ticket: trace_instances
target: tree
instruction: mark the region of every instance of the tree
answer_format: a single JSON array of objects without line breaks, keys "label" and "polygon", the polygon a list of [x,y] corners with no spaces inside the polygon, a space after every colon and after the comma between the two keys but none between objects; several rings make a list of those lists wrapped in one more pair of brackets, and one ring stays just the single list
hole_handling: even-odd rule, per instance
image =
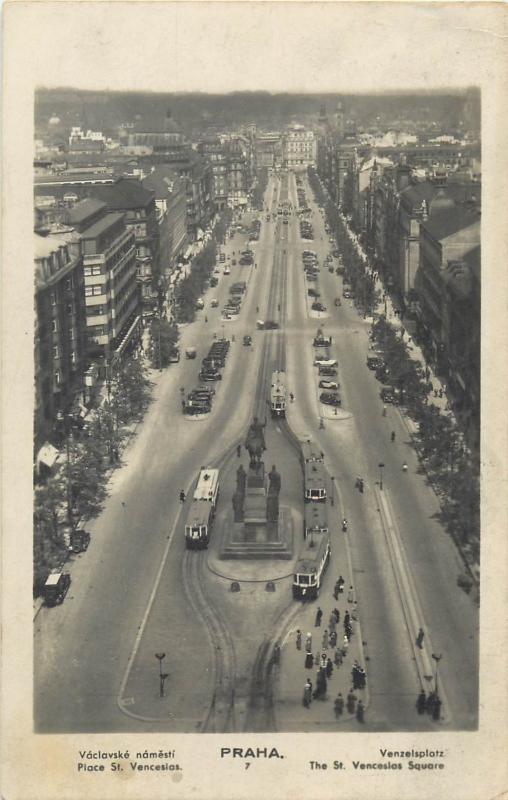
[{"label": "tree", "polygon": [[112,409],[119,423],[128,423],[135,419],[140,419],[150,400],[150,383],[146,369],[140,359],[132,358],[125,361],[117,362],[113,367],[112,390]]},{"label": "tree", "polygon": [[150,325],[150,354],[152,366],[157,369],[167,366],[170,362],[170,359],[174,352],[178,341],[178,329],[176,325],[172,324],[164,318],[155,318]]}]

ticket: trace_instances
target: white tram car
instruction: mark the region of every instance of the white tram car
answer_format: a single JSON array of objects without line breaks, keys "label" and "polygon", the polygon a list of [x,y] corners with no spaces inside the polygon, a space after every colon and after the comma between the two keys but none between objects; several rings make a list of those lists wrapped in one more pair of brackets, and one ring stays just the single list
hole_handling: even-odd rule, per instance
[{"label": "white tram car", "polygon": [[272,373],[270,393],[270,406],[272,417],[284,417],[286,410],[286,395],[285,372],[277,370]]},{"label": "white tram car", "polygon": [[323,533],[317,536],[306,539],[300,553],[295,569],[292,588],[293,592],[293,597],[304,601],[316,599],[319,593],[324,575],[331,555],[330,546],[330,538],[328,533]]},{"label": "white tram car", "polygon": [[219,469],[206,467],[201,469],[193,496],[193,500],[185,524],[185,532],[186,548],[191,549],[202,549],[208,546],[211,535],[219,493]]}]

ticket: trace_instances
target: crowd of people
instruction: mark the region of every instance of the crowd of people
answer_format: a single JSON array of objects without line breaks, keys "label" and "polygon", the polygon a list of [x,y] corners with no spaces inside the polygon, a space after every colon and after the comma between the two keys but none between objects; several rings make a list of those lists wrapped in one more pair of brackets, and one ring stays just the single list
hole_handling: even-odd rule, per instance
[{"label": "crowd of people", "polygon": [[[319,605],[316,611],[314,627],[320,629],[327,624],[316,643],[316,632],[306,632],[305,640],[301,630],[297,629],[295,639],[297,651],[305,650],[303,667],[307,670],[315,669],[315,680],[308,676],[304,686],[302,702],[305,708],[309,709],[313,700],[324,701],[330,699],[329,684],[334,674],[338,674],[347,660],[350,642],[354,634],[354,622],[358,622],[358,605],[353,586],[344,592],[345,581],[341,574],[334,585],[333,595],[335,602],[344,596],[346,607],[342,615],[338,607],[334,606],[323,624],[324,612]],[[348,714],[355,716],[359,723],[364,721],[365,706],[363,701],[356,693],[366,690],[367,676],[365,670],[355,659],[351,669],[351,688],[345,698],[339,691],[334,701],[333,707],[335,718],[340,719],[346,708]],[[342,630],[339,629],[342,618]]]}]

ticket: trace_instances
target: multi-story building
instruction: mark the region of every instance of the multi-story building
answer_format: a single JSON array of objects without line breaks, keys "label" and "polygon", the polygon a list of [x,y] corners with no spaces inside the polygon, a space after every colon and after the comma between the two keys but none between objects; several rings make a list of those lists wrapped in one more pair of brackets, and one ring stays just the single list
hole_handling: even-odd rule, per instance
[{"label": "multi-story building", "polygon": [[291,169],[297,168],[302,169],[316,165],[317,148],[316,139],[313,131],[305,128],[304,126],[295,124],[287,128],[284,134],[283,141],[283,161],[284,165]]},{"label": "multi-story building", "polygon": [[479,416],[480,400],[480,334],[481,312],[480,281],[480,214],[476,203],[470,202],[456,204],[444,194],[434,201],[434,213],[420,223],[420,261],[416,281],[418,296],[417,310],[420,336],[430,356],[435,359],[438,370],[445,374],[464,404],[475,416]]},{"label": "multi-story building", "polygon": [[282,163],[283,153],[282,136],[280,132],[265,132],[267,133],[257,132],[253,143],[257,168],[271,168],[275,169],[280,167]]},{"label": "multi-story building", "polygon": [[89,355],[95,359],[115,358],[139,340],[141,312],[136,270],[136,245],[134,231],[126,226],[124,213],[108,212],[106,203],[90,198],[77,203],[67,216],[67,222],[79,235],[82,253],[87,326],[87,344]]},{"label": "multi-story building", "polygon": [[34,181],[35,205],[39,210],[42,204],[47,212],[52,209],[60,210],[71,207],[80,200],[91,197],[101,200],[105,203],[109,211],[116,211],[124,214],[126,226],[134,231],[136,243],[137,267],[138,280],[141,286],[141,294],[146,313],[150,312],[157,299],[156,285],[159,273],[159,229],[154,194],[143,187],[139,180],[102,174],[85,173],[78,176],[65,174],[60,175],[36,176]]},{"label": "multi-story building", "polygon": [[83,262],[79,243],[74,234],[69,233],[67,241],[49,236],[35,235],[35,340],[34,345],[35,379],[35,445],[37,450],[51,436],[58,412],[67,413],[77,399],[81,399],[83,390],[83,378],[86,361],[86,325]]},{"label": "multi-story building", "polygon": [[226,149],[223,143],[216,137],[203,139],[198,145],[198,149],[202,156],[210,163],[211,171],[211,192],[212,200],[216,210],[221,210],[227,206],[229,190],[229,178],[228,157]]},{"label": "multi-story building", "polygon": [[158,212],[161,270],[166,279],[174,270],[178,257],[183,254],[187,246],[188,239],[187,228],[187,190],[186,179],[182,177],[170,165],[158,164],[147,177],[143,179],[143,186],[150,191],[153,191]]}]

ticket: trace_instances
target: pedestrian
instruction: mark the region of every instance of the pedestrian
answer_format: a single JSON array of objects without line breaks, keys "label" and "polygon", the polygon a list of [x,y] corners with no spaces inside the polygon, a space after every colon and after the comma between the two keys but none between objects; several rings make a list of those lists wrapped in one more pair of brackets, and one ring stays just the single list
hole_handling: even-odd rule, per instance
[{"label": "pedestrian", "polygon": [[312,700],[312,683],[309,677],[305,684],[303,696],[303,705],[308,708]]},{"label": "pedestrian", "polygon": [[382,415],[384,417],[386,417],[387,413],[387,409],[386,405],[383,406]]},{"label": "pedestrian", "polygon": [[306,650],[307,654],[312,652],[312,635],[311,633],[307,633],[306,640]]},{"label": "pedestrian", "polygon": [[179,494],[179,498],[181,503],[184,503],[186,498],[185,491],[182,489]]},{"label": "pedestrian", "polygon": [[320,670],[317,675],[316,688],[314,692],[314,697],[318,699],[325,699],[327,690],[327,683],[326,674],[324,670]]},{"label": "pedestrian", "polygon": [[316,652],[316,654],[314,658],[314,664],[315,666],[319,666],[320,664],[320,657],[318,652]]},{"label": "pedestrian", "polygon": [[357,699],[355,694],[354,693],[352,688],[347,695],[346,703],[348,712],[351,714],[355,713]]},{"label": "pedestrian", "polygon": [[443,396],[443,388],[440,388],[439,391],[439,398],[442,398]]},{"label": "pedestrian", "polygon": [[327,649],[329,644],[329,638],[328,631],[326,628],[323,634],[322,648],[325,649]]},{"label": "pedestrian", "polygon": [[315,627],[319,627],[321,625],[321,621],[323,614],[323,613],[320,607],[318,607],[316,614],[315,623]]},{"label": "pedestrian", "polygon": [[326,664],[326,675],[329,680],[333,672],[333,663],[330,658],[328,658]]},{"label": "pedestrian", "polygon": [[336,624],[336,619],[334,614],[333,611],[330,615],[328,629],[330,634],[335,630]]},{"label": "pedestrian", "polygon": [[301,651],[302,643],[302,634],[300,629],[298,629],[296,633],[296,648]]},{"label": "pedestrian", "polygon": [[422,628],[420,626],[416,639],[416,644],[419,649],[423,649],[422,648],[424,637],[424,632]]},{"label": "pedestrian", "polygon": [[442,703],[440,699],[436,694],[432,713],[433,720],[437,721],[440,719],[441,711],[440,713]]},{"label": "pedestrian", "polygon": [[335,651],[334,662],[337,667],[341,666],[342,664],[343,657],[341,648],[337,648]]},{"label": "pedestrian", "polygon": [[341,693],[340,692],[334,702],[334,712],[337,719],[342,715],[344,707],[344,701]]},{"label": "pedestrian", "polygon": [[426,695],[423,689],[418,696],[416,704],[417,712],[420,716],[424,714],[426,709]]},{"label": "pedestrian", "polygon": [[340,613],[338,609],[336,608],[334,608],[332,612],[335,618],[336,624],[338,624],[340,620]]},{"label": "pedestrian", "polygon": [[341,574],[338,579],[339,589],[339,593],[340,595],[343,591],[343,587],[345,582]]},{"label": "pedestrian", "polygon": [[434,707],[437,696],[434,692],[430,692],[427,698],[426,702],[425,711],[433,716],[434,711]]},{"label": "pedestrian", "polygon": [[392,431],[391,434],[391,442],[393,443],[395,441],[396,435],[395,431]]},{"label": "pedestrian", "polygon": [[358,621],[359,617],[359,614],[358,601],[355,600],[353,604],[353,608],[351,612],[351,617],[354,621]]},{"label": "pedestrian", "polygon": [[359,666],[357,661],[355,661],[351,671],[351,675],[352,679],[353,687],[355,690],[360,688],[359,683],[360,683],[359,678]]},{"label": "pedestrian", "polygon": [[329,637],[330,641],[330,645],[331,649],[336,647],[337,639],[337,634],[335,630],[332,630]]},{"label": "pedestrian", "polygon": [[320,668],[325,670],[327,661],[327,657],[326,653],[322,653],[321,657],[321,661]]},{"label": "pedestrian", "polygon": [[350,615],[348,610],[346,610],[343,623],[345,629],[349,626],[350,622]]},{"label": "pedestrian", "polygon": [[356,718],[358,722],[363,723],[364,721],[364,706],[361,700],[358,703],[356,711]]},{"label": "pedestrian", "polygon": [[342,651],[344,656],[346,656],[348,651],[349,643],[349,638],[346,633],[343,638]]},{"label": "pedestrian", "polygon": [[347,602],[352,604],[354,601],[354,591],[352,586],[350,586],[348,592],[347,598]]},{"label": "pedestrian", "polygon": [[345,629],[345,634],[349,642],[350,639],[353,634],[353,630],[351,625],[349,624]]},{"label": "pedestrian", "polygon": [[311,669],[314,665],[314,657],[312,653],[308,652],[307,654],[306,652],[305,663],[305,669]]},{"label": "pedestrian", "polygon": [[279,644],[277,643],[274,647],[273,658],[273,662],[278,665],[280,663],[280,659],[281,649]]},{"label": "pedestrian", "polygon": [[334,588],[333,595],[335,600],[338,600],[338,596],[340,592],[340,585],[339,581],[336,581]]}]

